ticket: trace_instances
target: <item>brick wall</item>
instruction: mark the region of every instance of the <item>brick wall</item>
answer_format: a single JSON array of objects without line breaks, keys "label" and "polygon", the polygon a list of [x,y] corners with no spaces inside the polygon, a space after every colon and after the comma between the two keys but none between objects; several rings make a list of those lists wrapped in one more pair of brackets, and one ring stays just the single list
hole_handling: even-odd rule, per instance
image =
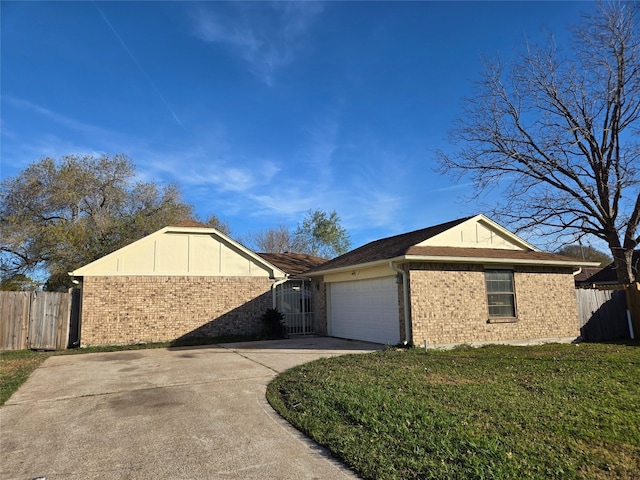
[{"label": "brick wall", "polygon": [[272,306],[271,280],[264,278],[240,277],[215,277],[133,276],[129,277],[116,276],[112,277],[86,277],[83,282],[81,345],[116,344],[173,340],[185,336],[251,335],[262,331],[261,315]]},{"label": "brick wall", "polygon": [[514,273],[517,319],[514,323],[488,323],[486,291],[483,269],[478,265],[415,264],[410,266],[411,307],[414,344],[421,345],[425,338],[430,345],[478,342],[493,342],[564,337],[578,337],[579,331],[573,277],[570,270],[546,268],[515,268]]},{"label": "brick wall", "polygon": [[327,316],[327,308],[326,285],[324,281],[313,279],[311,282],[312,308],[314,313],[315,331],[317,335],[328,335]]}]

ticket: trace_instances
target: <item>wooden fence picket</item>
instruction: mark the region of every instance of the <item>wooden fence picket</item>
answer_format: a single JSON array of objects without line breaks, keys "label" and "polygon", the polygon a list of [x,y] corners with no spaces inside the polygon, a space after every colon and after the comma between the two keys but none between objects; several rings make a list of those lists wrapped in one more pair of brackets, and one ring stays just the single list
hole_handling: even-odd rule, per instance
[{"label": "wooden fence picket", "polygon": [[20,350],[24,349],[45,350],[59,350],[67,348],[69,339],[69,330],[71,303],[71,293],[63,292],[45,292],[41,291],[25,292],[16,292],[0,291],[0,350]]}]

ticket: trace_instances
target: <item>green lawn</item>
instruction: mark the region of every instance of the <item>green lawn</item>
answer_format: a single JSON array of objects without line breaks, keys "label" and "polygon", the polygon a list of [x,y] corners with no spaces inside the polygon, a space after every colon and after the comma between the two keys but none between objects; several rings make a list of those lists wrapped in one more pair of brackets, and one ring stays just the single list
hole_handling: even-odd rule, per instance
[{"label": "green lawn", "polygon": [[9,398],[27,379],[34,370],[52,354],[51,352],[37,352],[26,350],[19,351],[0,352],[0,405],[3,405]]},{"label": "green lawn", "polygon": [[277,377],[268,387],[267,396],[273,407],[292,424],[324,446],[365,479],[640,479],[640,345],[630,346],[615,344],[581,344],[526,347],[491,346],[479,349],[464,348],[451,351],[389,351],[324,359],[292,369]]}]

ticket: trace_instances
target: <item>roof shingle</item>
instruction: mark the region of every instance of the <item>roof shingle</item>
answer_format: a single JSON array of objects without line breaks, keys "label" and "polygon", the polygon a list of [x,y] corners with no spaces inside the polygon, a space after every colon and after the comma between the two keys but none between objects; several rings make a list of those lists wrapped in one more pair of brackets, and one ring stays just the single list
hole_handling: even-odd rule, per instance
[{"label": "roof shingle", "polygon": [[326,259],[306,254],[292,253],[258,253],[259,256],[270,263],[291,276],[297,276],[313,268],[325,263]]},{"label": "roof shingle", "polygon": [[418,244],[466,221],[474,217],[467,217],[423,229],[378,240],[367,244],[314,268],[307,272],[311,274],[318,272],[344,268],[359,265],[383,261],[405,256],[482,259],[482,258],[496,260],[504,259],[506,263],[510,260],[528,261],[544,263],[575,264],[576,259],[555,254],[531,250],[521,250],[490,248],[475,248],[432,246],[415,246]]},{"label": "roof shingle", "polygon": [[205,224],[191,219],[187,220],[184,220],[175,224],[169,225],[173,227],[200,228],[212,228]]},{"label": "roof shingle", "polygon": [[473,217],[466,217],[438,225],[378,240],[371,242],[340,256],[328,261],[319,268],[312,269],[311,272],[345,267],[364,263],[368,263],[386,259],[393,258],[407,254],[408,249],[419,243],[462,223]]}]

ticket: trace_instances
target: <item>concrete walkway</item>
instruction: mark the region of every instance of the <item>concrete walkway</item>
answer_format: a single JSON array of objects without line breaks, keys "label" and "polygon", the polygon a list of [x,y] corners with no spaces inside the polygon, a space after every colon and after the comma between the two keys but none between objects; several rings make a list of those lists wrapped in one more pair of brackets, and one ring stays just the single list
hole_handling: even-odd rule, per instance
[{"label": "concrete walkway", "polygon": [[278,341],[225,344],[213,346],[144,350],[50,357],[0,409],[0,478],[25,480],[40,477],[55,479],[338,479],[357,478],[318,446],[299,433],[272,410],[265,398],[265,386],[278,372],[318,358],[378,349],[379,345],[328,338],[305,338]]}]

